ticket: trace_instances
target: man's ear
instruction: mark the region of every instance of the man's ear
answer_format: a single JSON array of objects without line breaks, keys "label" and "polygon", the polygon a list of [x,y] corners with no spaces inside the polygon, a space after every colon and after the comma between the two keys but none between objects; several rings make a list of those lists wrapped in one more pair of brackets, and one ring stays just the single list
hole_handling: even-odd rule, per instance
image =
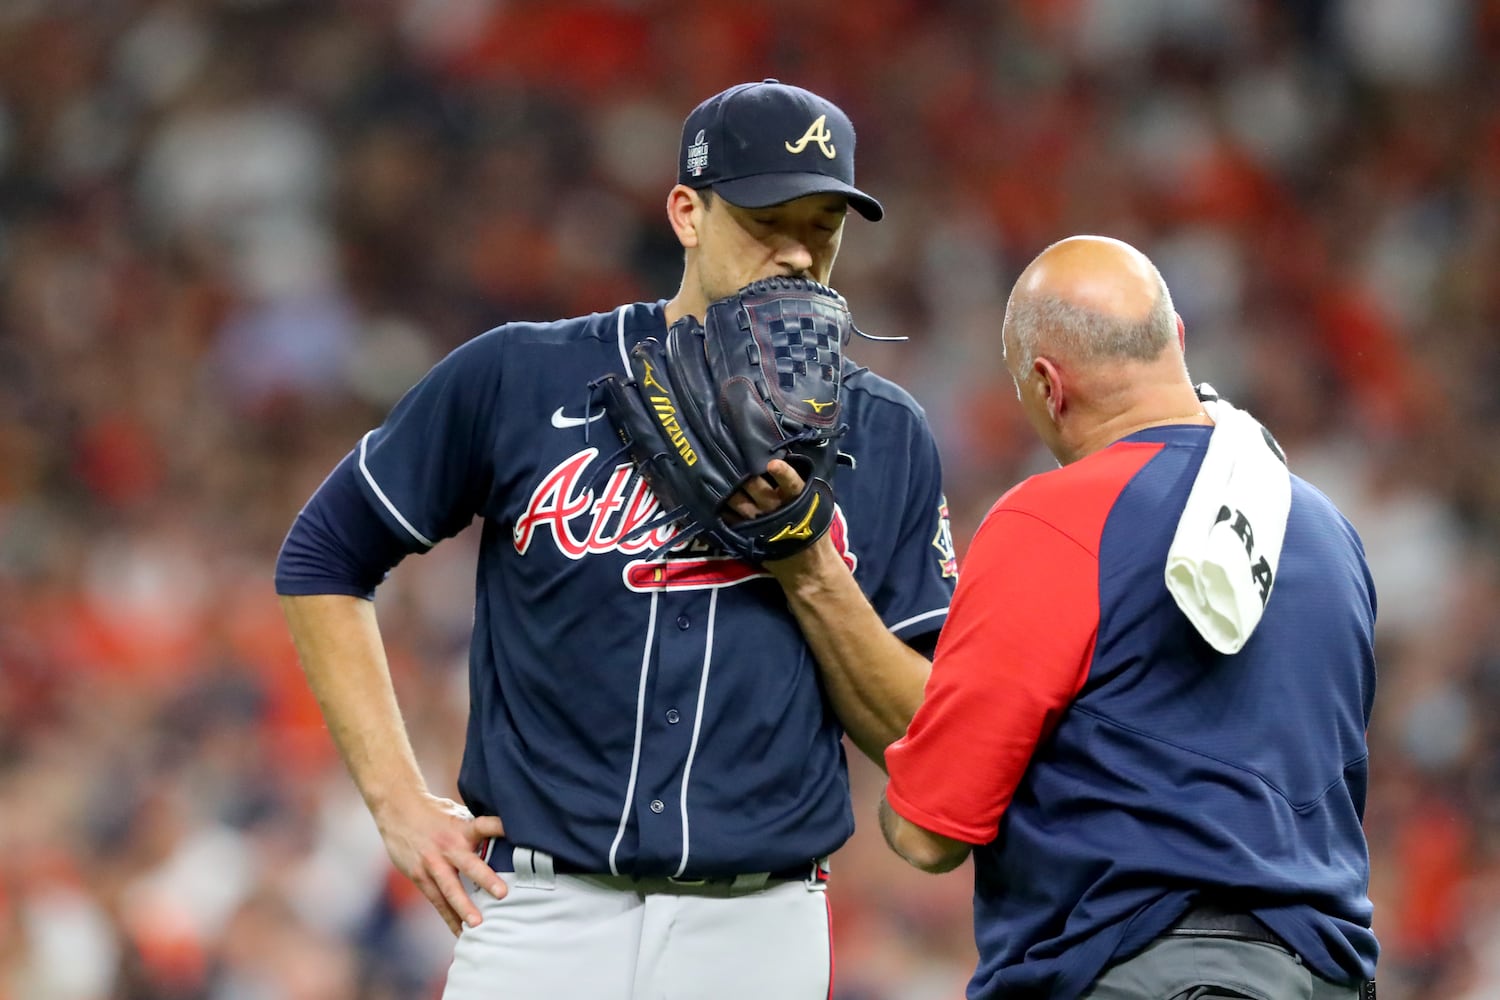
[{"label": "man's ear", "polygon": [[1180,314],[1174,313],[1176,324],[1177,334],[1179,345],[1179,349],[1185,353],[1185,324]]},{"label": "man's ear", "polygon": [[1057,425],[1066,407],[1066,395],[1061,371],[1055,364],[1045,357],[1038,357],[1033,361],[1032,372],[1038,386],[1038,391],[1042,393],[1050,419]]},{"label": "man's ear", "polygon": [[666,204],[668,220],[680,243],[684,248],[689,249],[697,247],[699,243],[699,224],[704,207],[698,192],[678,183],[669,191]]}]

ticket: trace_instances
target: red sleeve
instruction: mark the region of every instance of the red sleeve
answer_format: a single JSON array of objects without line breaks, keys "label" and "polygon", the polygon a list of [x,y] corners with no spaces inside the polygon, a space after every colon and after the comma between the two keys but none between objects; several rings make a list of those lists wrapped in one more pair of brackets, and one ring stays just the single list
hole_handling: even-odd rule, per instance
[{"label": "red sleeve", "polygon": [[940,638],[922,704],[904,737],[887,749],[888,802],[898,814],[926,830],[970,844],[989,843],[998,833],[998,824],[1040,741],[1050,732],[1083,685],[1092,656],[1099,615],[1097,553],[1030,512],[1004,508],[1004,498],[977,532],[963,565],[950,613]]}]

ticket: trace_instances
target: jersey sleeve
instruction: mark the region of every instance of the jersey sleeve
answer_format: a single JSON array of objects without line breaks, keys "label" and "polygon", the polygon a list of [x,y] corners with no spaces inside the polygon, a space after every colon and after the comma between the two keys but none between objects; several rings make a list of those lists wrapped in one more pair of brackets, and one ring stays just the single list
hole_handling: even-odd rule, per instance
[{"label": "jersey sleeve", "polygon": [[1087,676],[1099,620],[1097,554],[1033,515],[996,506],[977,533],[967,555],[948,622],[940,638],[922,703],[905,736],[887,749],[888,802],[899,815],[929,831],[977,846],[991,841],[1034,752],[1081,689]]},{"label": "jersey sleeve", "polygon": [[382,425],[366,434],[353,453],[359,482],[369,502],[393,530],[408,538],[412,551],[422,551],[464,529],[483,508],[494,479],[493,445],[500,415],[502,328],[473,339],[448,355],[402,397]]},{"label": "jersey sleeve", "polygon": [[910,461],[906,468],[905,495],[893,494],[892,501],[899,504],[900,514],[896,543],[887,572],[870,599],[891,631],[906,642],[919,644],[923,636],[937,633],[946,619],[958,575],[946,500],[943,493],[940,454],[926,422],[919,412],[910,425],[909,440],[903,444]]},{"label": "jersey sleeve", "polygon": [[405,533],[391,530],[365,496],[355,466],[356,455],[352,452],[337,466],[316,491],[294,521],[279,551],[275,569],[276,591],[283,595],[341,594],[371,599],[386,575],[417,544]]}]

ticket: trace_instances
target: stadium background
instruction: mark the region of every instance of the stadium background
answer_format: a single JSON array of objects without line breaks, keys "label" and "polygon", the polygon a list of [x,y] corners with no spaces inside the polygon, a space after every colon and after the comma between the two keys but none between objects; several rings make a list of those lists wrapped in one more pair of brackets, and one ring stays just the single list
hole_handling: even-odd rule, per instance
[{"label": "stadium background", "polygon": [[[859,182],[886,202],[886,223],[851,222],[836,278],[866,330],[913,335],[907,346],[857,345],[859,359],[904,383],[927,408],[943,448],[959,546],[998,492],[1045,465],[1015,406],[996,342],[1003,297],[1019,267],[1050,240],[1079,231],[1121,236],[1153,255],[1176,293],[1194,371],[1274,427],[1296,468],[1333,495],[1364,535],[1380,590],[1381,675],[1368,820],[1386,999],[1500,996],[1500,571],[1500,392],[1500,4],[1491,0],[1147,0],[632,2],[456,0],[6,0],[0,4],[0,999],[14,1000],[417,1000],[433,997],[450,941],[426,903],[394,876],[303,687],[270,587],[271,562],[287,525],[320,476],[424,368],[461,341],[505,320],[569,315],[672,293],[681,259],[662,216],[682,118],[692,103],[730,83],[774,75],[838,99],[860,128]],[[856,762],[860,834],[834,859],[839,1000],[923,1000],[958,996],[972,960],[967,871],[938,879],[909,872],[884,851],[872,817],[879,776]],[[378,599],[412,733],[436,789],[451,789],[464,707],[462,656],[471,610],[472,533],[400,568]]]}]

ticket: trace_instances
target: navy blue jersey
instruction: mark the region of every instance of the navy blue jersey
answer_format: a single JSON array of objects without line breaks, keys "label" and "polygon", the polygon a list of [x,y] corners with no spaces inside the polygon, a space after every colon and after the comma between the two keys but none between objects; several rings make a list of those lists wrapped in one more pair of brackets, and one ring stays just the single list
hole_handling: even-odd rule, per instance
[{"label": "navy blue jersey", "polygon": [[1141,950],[1199,898],[1250,911],[1281,936],[1318,975],[1341,983],[1373,978],[1377,952],[1368,893],[1369,861],[1361,824],[1367,784],[1366,734],[1374,693],[1374,592],[1360,540],[1327,498],[1296,476],[1276,582],[1259,626],[1239,654],[1220,655],[1199,636],[1164,588],[1165,557],[1213,429],[1184,425],[1144,430],[1062,469],[1028,479],[995,504],[972,545],[923,704],[906,737],[888,750],[889,800],[898,814],[928,829],[975,845],[975,932],[981,958],[969,996],[1077,998],[1106,965]]},{"label": "navy blue jersey", "polygon": [[[658,511],[656,500],[623,456],[602,407],[590,405],[588,383],[609,372],[628,372],[628,348],[646,336],[665,336],[664,302],[625,305],[614,312],[544,324],[512,323],[469,341],[436,366],[355,449],[304,510],[298,524],[346,524],[368,514],[336,512],[357,496],[404,552],[420,552],[482,517],[471,656],[470,721],[458,788],[474,813],[501,815],[511,842],[547,851],[575,870],[623,874],[700,876],[784,869],[838,849],[854,829],[840,726],[821,692],[816,664],[777,582],[763,571],[694,542],[665,560],[645,558],[676,531],[670,527],[627,538]],[[872,372],[849,376],[841,396],[849,433],[838,444],[854,461],[834,477],[839,511],[830,533],[865,594],[894,635],[915,642],[941,628],[956,576],[937,453],[922,411],[903,390]],[[322,572],[288,556],[290,537],[277,573],[280,593],[364,593],[367,585],[341,571]]]}]

